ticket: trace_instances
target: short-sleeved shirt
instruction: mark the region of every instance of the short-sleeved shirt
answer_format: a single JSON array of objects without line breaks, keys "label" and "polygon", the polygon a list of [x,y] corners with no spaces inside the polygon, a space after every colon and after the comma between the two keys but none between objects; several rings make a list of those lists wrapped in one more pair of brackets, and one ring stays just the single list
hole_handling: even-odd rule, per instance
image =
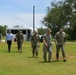
[{"label": "short-sleeved shirt", "polygon": [[59,33],[61,32],[57,32],[55,36],[55,40],[58,44],[59,45],[63,45],[65,43],[66,39],[66,33],[65,32]]},{"label": "short-sleeved shirt", "polygon": [[23,42],[23,39],[24,41],[23,33],[18,34],[20,33],[18,33],[16,34],[17,42]]},{"label": "short-sleeved shirt", "polygon": [[[43,39],[44,40],[45,40],[48,45],[51,46],[52,44],[52,37],[50,33],[50,35],[46,34],[44,34]],[[47,46],[45,44],[44,42],[44,46]]]},{"label": "short-sleeved shirt", "polygon": [[32,35],[31,38],[32,46],[36,46],[39,45],[40,38],[38,34],[36,35]]}]

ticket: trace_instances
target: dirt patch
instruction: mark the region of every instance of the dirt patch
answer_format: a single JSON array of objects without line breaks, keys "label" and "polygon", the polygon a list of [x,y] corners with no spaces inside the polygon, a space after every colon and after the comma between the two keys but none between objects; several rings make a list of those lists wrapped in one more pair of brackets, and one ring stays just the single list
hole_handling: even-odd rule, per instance
[{"label": "dirt patch", "polygon": [[71,56],[68,58],[76,58],[76,56]]}]

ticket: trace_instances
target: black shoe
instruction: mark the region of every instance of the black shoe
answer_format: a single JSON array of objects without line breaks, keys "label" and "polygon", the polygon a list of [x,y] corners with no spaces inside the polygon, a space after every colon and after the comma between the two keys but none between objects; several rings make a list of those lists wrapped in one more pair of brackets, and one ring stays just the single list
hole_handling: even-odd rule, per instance
[{"label": "black shoe", "polygon": [[66,62],[66,59],[64,59],[63,62]]}]

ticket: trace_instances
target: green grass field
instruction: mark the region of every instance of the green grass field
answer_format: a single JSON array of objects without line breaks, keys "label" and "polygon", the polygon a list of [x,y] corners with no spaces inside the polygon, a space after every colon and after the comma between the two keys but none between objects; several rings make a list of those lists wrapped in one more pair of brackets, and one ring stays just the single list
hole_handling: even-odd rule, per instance
[{"label": "green grass field", "polygon": [[53,46],[53,51],[52,58],[53,62],[52,63],[50,62],[44,62],[43,57],[43,51],[42,49],[43,43],[40,43],[39,54],[38,58],[32,58],[32,54],[31,49],[30,42],[24,42],[23,45],[23,51],[22,53],[18,53],[17,51],[17,47],[16,43],[13,43],[12,46],[10,54],[8,51],[7,53],[7,44],[3,42],[1,42],[0,45],[0,75],[76,75],[76,43],[74,42],[70,42],[70,43],[68,42],[66,43],[65,48],[66,53],[67,57],[67,61],[65,62],[63,62],[61,51],[60,52],[60,61],[56,62],[55,59],[56,61],[55,56],[55,43]]}]

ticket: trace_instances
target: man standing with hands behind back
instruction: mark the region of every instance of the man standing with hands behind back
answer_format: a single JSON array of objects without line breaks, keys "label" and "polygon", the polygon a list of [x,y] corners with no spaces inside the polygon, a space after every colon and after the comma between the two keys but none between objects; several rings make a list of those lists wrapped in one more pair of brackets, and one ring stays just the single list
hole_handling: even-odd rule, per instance
[{"label": "man standing with hands behind back", "polygon": [[64,63],[66,60],[66,58],[64,49],[64,45],[66,41],[66,34],[63,30],[62,28],[55,34],[55,38],[56,48],[56,58],[58,62],[59,60],[59,54],[60,48],[61,48],[63,59]]}]

